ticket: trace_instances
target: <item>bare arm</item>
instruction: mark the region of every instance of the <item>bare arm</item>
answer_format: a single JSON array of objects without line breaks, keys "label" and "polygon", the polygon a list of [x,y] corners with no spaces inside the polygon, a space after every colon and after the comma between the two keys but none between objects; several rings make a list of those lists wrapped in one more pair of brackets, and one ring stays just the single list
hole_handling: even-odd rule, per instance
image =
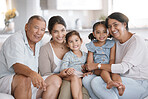
[{"label": "bare arm", "polygon": [[[102,70],[102,72],[101,72],[101,76],[103,80],[107,83],[110,82],[112,79],[111,79],[111,75],[113,76],[117,74],[112,75],[113,74],[105,70]],[[114,64],[115,63],[115,45],[111,48],[111,50],[110,50],[110,61],[109,61],[109,64]],[[111,75],[110,75],[111,74]]]},{"label": "bare arm", "polygon": [[[93,54],[93,52],[88,51],[87,63],[89,64],[90,63],[94,63]],[[101,71],[102,70],[95,69],[94,72],[94,74],[99,75],[100,75]],[[91,68],[91,65],[90,66]]]},{"label": "bare arm", "polygon": [[38,88],[40,87],[41,88],[46,88],[46,85],[43,79],[39,74],[34,71],[31,70],[28,66],[18,63],[17,63],[13,65],[14,70],[16,74],[21,75],[23,75],[27,77],[30,77],[34,86]]}]

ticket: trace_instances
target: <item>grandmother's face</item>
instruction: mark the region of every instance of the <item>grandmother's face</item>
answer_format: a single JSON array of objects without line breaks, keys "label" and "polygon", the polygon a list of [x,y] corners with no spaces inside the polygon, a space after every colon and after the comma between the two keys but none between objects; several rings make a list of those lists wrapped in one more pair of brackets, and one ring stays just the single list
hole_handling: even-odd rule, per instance
[{"label": "grandmother's face", "polygon": [[122,23],[117,20],[113,19],[109,19],[108,22],[108,28],[109,32],[112,36],[118,40],[122,39],[122,38],[124,34],[125,29],[126,31],[126,24]]}]

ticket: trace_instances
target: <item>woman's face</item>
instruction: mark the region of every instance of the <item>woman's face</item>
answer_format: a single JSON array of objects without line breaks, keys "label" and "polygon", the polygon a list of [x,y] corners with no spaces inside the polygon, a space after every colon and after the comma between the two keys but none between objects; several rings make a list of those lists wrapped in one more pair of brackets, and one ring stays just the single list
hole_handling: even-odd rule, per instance
[{"label": "woman's face", "polygon": [[51,33],[53,40],[54,41],[58,43],[63,43],[65,41],[66,29],[64,25],[60,24],[55,24],[51,32]]},{"label": "woman's face", "polygon": [[109,19],[108,22],[108,28],[109,32],[112,36],[118,40],[122,39],[125,32],[124,32],[126,29],[126,24],[120,22],[114,19]]}]

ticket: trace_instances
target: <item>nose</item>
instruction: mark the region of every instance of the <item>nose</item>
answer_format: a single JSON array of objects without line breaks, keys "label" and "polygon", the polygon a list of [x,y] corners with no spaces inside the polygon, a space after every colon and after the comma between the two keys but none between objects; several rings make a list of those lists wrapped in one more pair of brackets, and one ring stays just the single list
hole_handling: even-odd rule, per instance
[{"label": "nose", "polygon": [[62,37],[64,35],[62,34],[64,33],[60,32],[58,33],[59,37]]},{"label": "nose", "polygon": [[110,28],[113,33],[115,31],[115,27],[113,26]]}]

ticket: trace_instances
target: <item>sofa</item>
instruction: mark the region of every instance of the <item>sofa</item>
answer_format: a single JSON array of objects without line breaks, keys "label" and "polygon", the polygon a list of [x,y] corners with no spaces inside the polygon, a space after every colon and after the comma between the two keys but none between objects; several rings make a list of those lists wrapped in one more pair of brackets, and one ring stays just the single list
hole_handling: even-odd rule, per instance
[{"label": "sofa", "polygon": [[[91,41],[88,39],[89,38],[85,36],[87,35],[80,35],[83,40],[83,43],[81,49],[86,52],[87,52],[87,50],[85,46],[86,42],[87,43]],[[2,93],[0,93],[0,99],[14,99],[14,97],[10,95]],[[52,36],[48,36],[50,35],[46,33],[45,34],[43,37],[43,44],[44,44],[50,41],[51,37]],[[0,50],[1,48],[1,47],[4,41],[0,42]],[[148,39],[145,39],[145,40],[147,44],[148,47]],[[144,99],[148,99],[148,97],[147,97]]]}]

